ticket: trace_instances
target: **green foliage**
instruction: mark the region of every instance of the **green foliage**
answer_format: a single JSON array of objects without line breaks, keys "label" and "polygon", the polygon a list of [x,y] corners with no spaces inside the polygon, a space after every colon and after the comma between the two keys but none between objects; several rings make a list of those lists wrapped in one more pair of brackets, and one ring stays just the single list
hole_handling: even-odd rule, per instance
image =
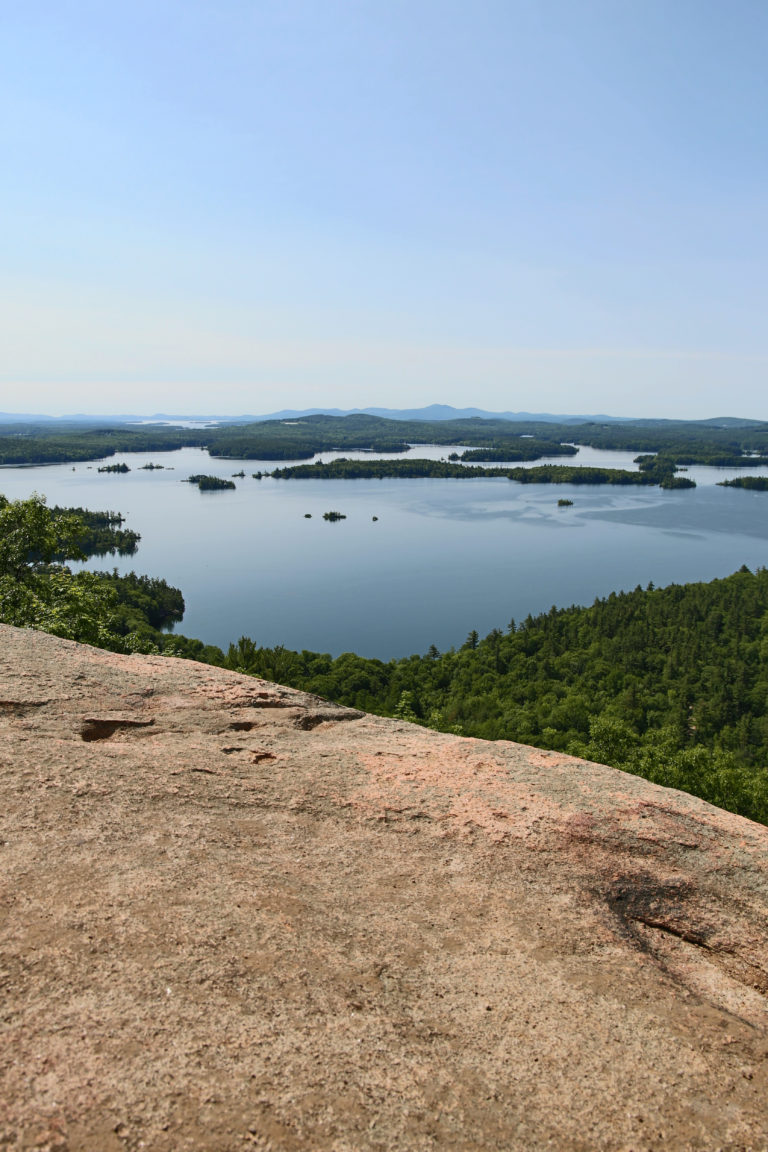
[{"label": "green foliage", "polygon": [[158,634],[156,641],[158,647],[162,655],[178,658],[193,660],[217,666],[225,666],[225,656],[221,649],[212,645],[208,645],[197,639],[178,634]]},{"label": "green foliage", "polygon": [[36,495],[27,500],[9,502],[0,496],[0,622],[35,628],[70,639],[120,651],[159,651],[163,645],[159,629],[181,619],[185,608],[182,594],[164,581],[131,573],[127,576],[81,571],[74,574],[63,561],[85,559],[97,533],[108,534],[123,519],[116,513],[87,513],[102,526],[96,529],[84,523],[75,510],[48,507],[43,497]]},{"label": "green foliage", "polygon": [[658,484],[662,477],[640,471],[561,465],[545,465],[529,467],[483,467],[433,459],[351,460],[343,457],[332,461],[290,466],[271,472],[274,479],[309,479],[422,478],[431,477],[461,479],[504,477],[524,484],[542,483],[645,485]]},{"label": "green foliage", "polygon": [[85,533],[81,520],[61,509],[57,516],[47,507],[44,496],[34,495],[27,500],[8,501],[0,496],[0,578],[11,578],[19,583],[32,584],[38,574],[46,570],[57,557],[63,559],[84,559],[81,542]]},{"label": "green foliage", "polygon": [[168,451],[187,446],[205,446],[206,438],[201,430],[183,430],[149,425],[138,430],[124,426],[101,428],[88,425],[62,424],[54,427],[37,424],[26,425],[20,424],[0,426],[0,464],[36,464],[81,461],[110,457],[118,452],[137,451]]},{"label": "green foliage", "polygon": [[3,502],[0,512],[0,621],[12,625],[33,627],[71,639],[108,647],[113,637],[111,611],[113,600],[109,591],[95,574],[84,572],[73,574],[59,559],[83,559],[84,555],[80,543],[85,533],[83,524],[75,517],[60,513],[55,516],[42,497],[36,495],[25,501]]},{"label": "green foliage", "polygon": [[507,438],[507,442],[498,446],[466,450],[459,456],[452,453],[449,459],[455,458],[464,461],[494,461],[503,462],[536,460],[544,456],[577,456],[578,448],[571,443],[560,443],[554,440],[544,440],[537,438],[521,438],[516,436]]},{"label": "green foliage", "polygon": [[[54,518],[67,517],[78,519],[82,526],[82,534],[79,541],[80,548],[85,557],[96,555],[102,556],[107,554],[132,555],[136,552],[141,536],[135,531],[121,528],[124,520],[121,514],[113,511],[93,511],[79,507],[68,509],[53,505],[51,512]],[[66,559],[63,555],[56,559]]]},{"label": "green foliage", "polygon": [[508,478],[523,484],[566,483],[578,485],[656,485],[667,475],[648,472],[575,465],[540,465],[528,468],[515,468],[507,470]]},{"label": "green foliage", "polygon": [[402,692],[393,714],[396,718],[410,722],[418,722],[419,718],[413,708],[413,703],[414,697],[411,691],[406,690]]},{"label": "green foliage", "polygon": [[181,590],[171,586],[164,580],[130,572],[120,576],[115,570],[112,574],[106,573],[99,574],[99,578],[114,592],[115,602],[114,617],[116,630],[122,635],[137,632],[157,631],[183,619],[185,604]]},{"label": "green foliage", "polygon": [[675,475],[666,475],[660,481],[660,487],[663,489],[688,489],[696,487],[696,482],[689,478]]},{"label": "green foliage", "polygon": [[276,479],[324,479],[403,478],[421,478],[430,477],[463,479],[482,476],[508,476],[509,468],[485,468],[438,460],[421,459],[365,460],[351,460],[343,457],[329,462],[298,465],[273,470],[272,477]]},{"label": "green foliage", "polygon": [[200,491],[229,490],[234,490],[236,486],[232,480],[224,479],[212,475],[200,474],[196,474],[187,478],[186,482],[197,485]]},{"label": "green foliage", "polygon": [[735,478],[719,482],[719,486],[742,488],[757,491],[768,491],[768,476],[742,476]]}]

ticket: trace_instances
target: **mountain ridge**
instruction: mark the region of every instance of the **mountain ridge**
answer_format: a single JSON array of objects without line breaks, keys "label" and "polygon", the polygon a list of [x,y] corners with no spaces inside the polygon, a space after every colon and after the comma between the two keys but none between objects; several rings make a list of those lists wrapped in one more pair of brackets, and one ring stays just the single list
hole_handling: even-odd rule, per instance
[{"label": "mountain ridge", "polygon": [[613,416],[606,414],[578,415],[503,411],[498,412],[472,407],[459,409],[443,404],[433,404],[413,409],[392,409],[381,407],[343,409],[328,407],[301,409],[284,409],[265,414],[217,415],[156,413],[149,416],[134,414],[91,415],[87,414],[72,414],[56,416],[0,412],[0,423],[95,424],[111,421],[119,423],[172,423],[177,421],[227,424],[256,423],[272,420],[300,419],[312,415],[328,415],[342,417],[350,415],[372,415],[395,420],[443,421],[461,419],[500,419],[512,422],[541,422],[579,425],[593,422],[624,424],[663,424],[692,423],[717,427],[744,427],[759,426],[764,421],[734,417],[715,417],[689,421],[680,420]]}]

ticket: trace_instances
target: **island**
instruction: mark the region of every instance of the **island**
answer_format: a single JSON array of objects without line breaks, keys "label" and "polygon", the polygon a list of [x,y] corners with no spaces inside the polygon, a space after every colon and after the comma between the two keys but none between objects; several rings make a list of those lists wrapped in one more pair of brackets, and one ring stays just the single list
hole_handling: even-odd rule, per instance
[{"label": "island", "polygon": [[235,482],[229,480],[220,478],[212,475],[198,474],[189,477],[184,482],[197,485],[200,491],[232,490],[236,488]]}]

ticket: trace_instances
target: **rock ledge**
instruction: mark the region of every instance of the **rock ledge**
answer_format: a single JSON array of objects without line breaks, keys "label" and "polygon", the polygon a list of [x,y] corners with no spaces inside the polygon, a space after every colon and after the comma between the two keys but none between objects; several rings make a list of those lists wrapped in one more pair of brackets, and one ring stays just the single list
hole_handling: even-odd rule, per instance
[{"label": "rock ledge", "polygon": [[0,1148],[87,1150],[402,1149],[767,1149],[768,1136],[768,829],[609,768],[517,745],[457,738],[344,709],[296,691],[182,660],[115,655],[26,630],[0,627]]}]

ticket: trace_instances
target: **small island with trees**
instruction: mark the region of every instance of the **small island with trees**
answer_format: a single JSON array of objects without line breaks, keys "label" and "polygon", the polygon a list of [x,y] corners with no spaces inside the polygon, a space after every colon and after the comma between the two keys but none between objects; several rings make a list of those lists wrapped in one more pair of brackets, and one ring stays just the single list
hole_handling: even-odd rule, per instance
[{"label": "small island with trees", "polygon": [[232,490],[237,487],[233,481],[206,474],[197,474],[189,477],[184,482],[197,485],[200,491]]},{"label": "small island with trees", "polygon": [[768,476],[744,476],[718,482],[718,486],[740,488],[755,491],[768,491]]}]

